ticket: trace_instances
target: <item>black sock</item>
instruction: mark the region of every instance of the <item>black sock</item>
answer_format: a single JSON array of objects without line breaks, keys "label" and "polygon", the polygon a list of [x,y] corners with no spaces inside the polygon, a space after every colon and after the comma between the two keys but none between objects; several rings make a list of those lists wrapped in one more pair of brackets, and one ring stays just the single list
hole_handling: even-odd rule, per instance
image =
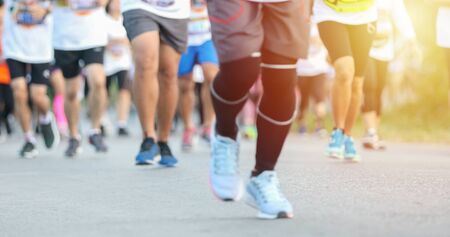
[{"label": "black sock", "polygon": [[216,131],[218,135],[236,139],[238,131],[238,128],[236,124],[236,117],[242,109],[246,102],[245,99],[250,89],[256,81],[260,73],[260,58],[250,57],[238,60],[221,64],[219,73],[212,84],[212,89],[211,91],[214,108],[216,115]]},{"label": "black sock", "polygon": [[[262,81],[264,89],[264,93],[259,106],[259,111],[257,119],[257,125],[258,133],[256,157],[256,164],[252,175],[256,176],[265,171],[274,169],[277,162],[294,117],[296,109],[296,99],[295,88],[297,76],[295,68],[282,69],[263,67],[262,72]],[[263,63],[274,65],[296,65],[296,60],[287,58],[269,53],[263,54]]]}]

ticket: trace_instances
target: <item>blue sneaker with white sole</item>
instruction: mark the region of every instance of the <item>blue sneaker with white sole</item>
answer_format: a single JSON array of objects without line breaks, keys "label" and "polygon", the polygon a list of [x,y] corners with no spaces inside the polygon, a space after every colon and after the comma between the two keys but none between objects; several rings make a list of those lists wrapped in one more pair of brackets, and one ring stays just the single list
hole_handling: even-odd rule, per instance
[{"label": "blue sneaker with white sole", "polygon": [[159,149],[158,145],[154,142],[154,139],[150,138],[145,138],[142,143],[138,154],[135,159],[136,159],[136,165],[150,165],[154,164],[155,157],[159,154]]},{"label": "blue sneaker with white sole", "polygon": [[284,194],[282,193],[276,172],[272,171],[265,171],[254,178],[253,176],[248,183],[246,189],[245,200],[247,204],[259,211],[257,217],[263,219],[293,218],[293,208],[290,202],[286,198]]},{"label": "blue sneaker with white sole", "polygon": [[332,133],[331,135],[330,142],[328,146],[326,151],[326,155],[330,158],[338,159],[342,159],[344,158],[345,146],[345,136],[342,129],[335,129]]},{"label": "blue sneaker with white sole", "polygon": [[345,146],[344,155],[344,159],[345,161],[354,162],[359,162],[361,161],[361,157],[359,156],[355,147],[354,141],[352,137],[346,136],[345,137],[345,143],[344,141]]},{"label": "blue sneaker with white sole", "polygon": [[159,142],[158,144],[160,152],[161,158],[159,162],[160,165],[168,167],[174,167],[178,162],[178,161],[172,153],[170,148],[167,143],[163,142]]}]

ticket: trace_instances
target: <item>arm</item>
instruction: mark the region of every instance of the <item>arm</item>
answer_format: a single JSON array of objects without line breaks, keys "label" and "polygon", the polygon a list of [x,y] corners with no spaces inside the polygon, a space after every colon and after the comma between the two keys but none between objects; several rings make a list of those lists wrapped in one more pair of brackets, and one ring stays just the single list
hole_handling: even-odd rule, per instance
[{"label": "arm", "polygon": [[392,16],[393,22],[397,29],[404,38],[413,40],[416,36],[415,32],[410,16],[409,16],[405,6],[403,0],[391,0],[392,2]]}]

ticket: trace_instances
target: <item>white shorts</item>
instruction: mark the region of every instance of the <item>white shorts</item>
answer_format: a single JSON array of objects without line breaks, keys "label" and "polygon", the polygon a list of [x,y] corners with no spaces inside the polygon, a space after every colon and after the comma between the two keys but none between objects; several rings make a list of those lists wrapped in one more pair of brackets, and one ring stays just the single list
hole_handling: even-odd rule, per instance
[{"label": "white shorts", "polygon": [[444,48],[450,48],[450,28],[448,23],[450,22],[450,7],[440,7],[439,10],[437,18],[437,24],[436,28],[437,34],[437,45]]}]

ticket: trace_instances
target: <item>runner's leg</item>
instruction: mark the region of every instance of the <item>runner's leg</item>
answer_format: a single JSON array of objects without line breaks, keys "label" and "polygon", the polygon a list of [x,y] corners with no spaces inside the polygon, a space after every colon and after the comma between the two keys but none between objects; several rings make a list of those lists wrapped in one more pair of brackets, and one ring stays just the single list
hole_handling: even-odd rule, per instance
[{"label": "runner's leg", "polygon": [[160,96],[158,104],[158,141],[163,142],[167,142],[169,138],[170,133],[174,116],[175,116],[176,108],[178,100],[178,79],[177,75],[179,62],[180,58],[180,54],[172,47],[164,43],[160,45],[159,70]]},{"label": "runner's leg", "polygon": [[126,128],[129,115],[131,106],[131,92],[130,94],[131,81],[129,77],[128,71],[121,71],[117,73],[117,77],[119,88],[119,92],[116,110],[117,110],[118,122],[119,129],[120,128],[126,129],[124,128]]},{"label": "runner's leg", "polygon": [[[258,110],[257,124],[258,134],[256,154],[256,164],[252,175],[257,176],[265,171],[273,171],[277,162],[284,143],[289,131],[290,126],[295,118],[297,108],[295,87],[297,78],[296,69],[296,65],[297,59],[292,59],[263,50],[262,59],[262,82],[264,90]],[[279,65],[286,66],[286,68],[278,68]]]},{"label": "runner's leg", "polygon": [[159,87],[157,75],[158,75],[159,55],[159,49],[160,43],[159,34],[156,30],[151,32],[147,32],[140,35],[133,39],[131,43],[135,65],[135,79],[133,84],[135,104],[138,112],[144,138],[152,138],[156,140],[156,135],[154,126],[155,124],[155,118],[157,103],[159,95]]},{"label": "runner's leg", "polygon": [[194,129],[195,127],[192,117],[192,113],[194,108],[195,99],[195,95],[194,90],[195,84],[192,78],[192,74],[188,74],[180,78],[180,98],[179,103],[181,116],[183,121],[184,127],[185,130]]},{"label": "runner's leg", "polygon": [[352,26],[348,26],[349,37],[350,41],[355,64],[355,76],[351,85],[351,98],[350,103],[346,117],[344,130],[346,134],[350,136],[355,122],[360,111],[363,95],[363,86],[364,78],[366,67],[369,57],[369,52],[372,45],[373,38],[375,33],[375,26],[372,24],[364,24],[366,25]]}]

